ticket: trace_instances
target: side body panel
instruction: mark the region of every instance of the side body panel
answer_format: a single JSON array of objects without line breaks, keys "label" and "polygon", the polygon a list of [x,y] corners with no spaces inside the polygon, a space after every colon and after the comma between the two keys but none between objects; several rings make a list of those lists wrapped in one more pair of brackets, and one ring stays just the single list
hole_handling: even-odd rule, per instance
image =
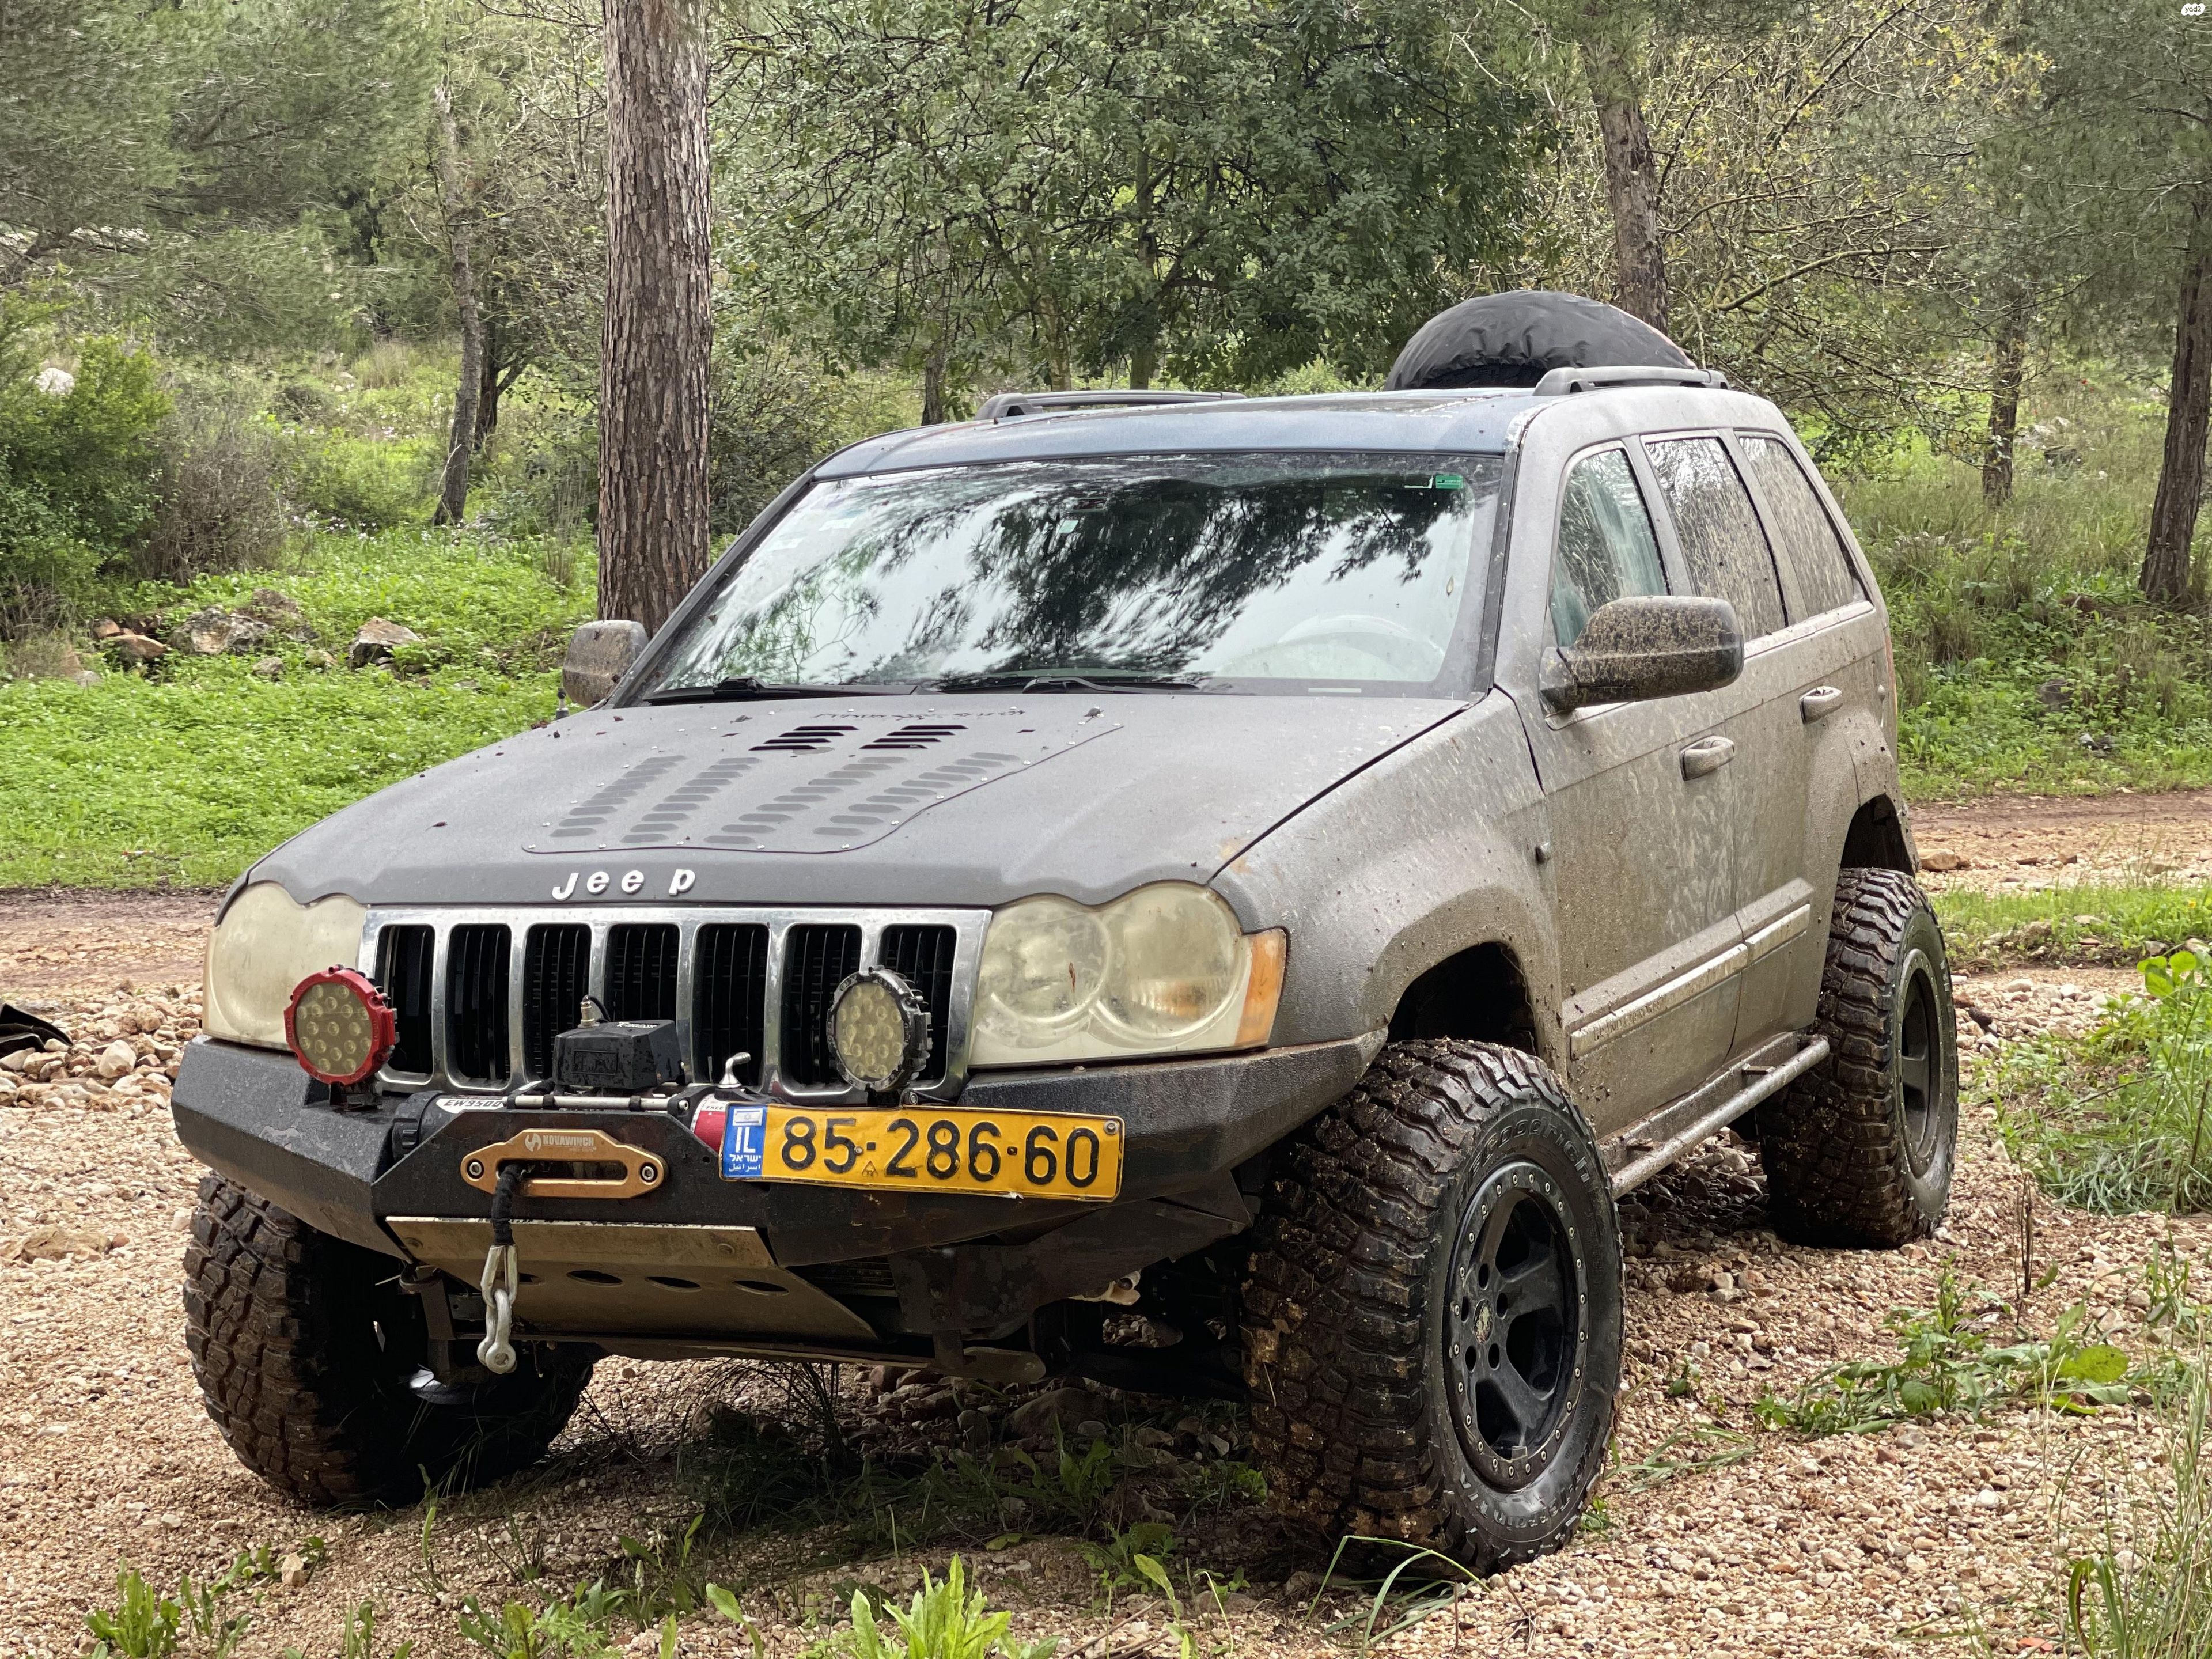
[{"label": "side body panel", "polygon": [[1547,835],[1543,802],[1512,702],[1496,693],[1376,763],[1249,846],[1217,873],[1213,884],[1251,925],[1284,925],[1291,941],[1274,1042],[1298,1044],[1383,1030],[1407,985],[1429,968],[1475,945],[1498,943],[1514,956],[1535,999],[1539,1049],[1555,1059],[1562,1053],[1556,1002],[1542,994],[1557,979],[1548,917],[1550,897],[1534,850]]}]

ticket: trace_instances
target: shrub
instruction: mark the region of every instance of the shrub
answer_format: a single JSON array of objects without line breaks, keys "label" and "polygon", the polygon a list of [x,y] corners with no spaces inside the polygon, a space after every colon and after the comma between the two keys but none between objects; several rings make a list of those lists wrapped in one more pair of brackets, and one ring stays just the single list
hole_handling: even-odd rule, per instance
[{"label": "shrub", "polygon": [[276,489],[277,456],[274,433],[246,399],[233,391],[179,388],[173,410],[155,430],[157,507],[149,537],[137,562],[141,574],[166,580],[187,581],[204,573],[263,565],[274,556],[284,527]]},{"label": "shrub", "polygon": [[369,532],[398,526],[428,517],[429,478],[423,446],[413,443],[380,441],[300,428],[285,428],[281,444],[283,495],[296,512]]}]

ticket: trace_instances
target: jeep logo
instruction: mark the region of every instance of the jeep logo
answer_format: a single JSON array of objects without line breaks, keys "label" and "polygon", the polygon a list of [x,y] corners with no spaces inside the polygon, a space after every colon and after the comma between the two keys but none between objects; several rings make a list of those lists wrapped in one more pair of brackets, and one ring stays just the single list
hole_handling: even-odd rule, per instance
[{"label": "jeep logo", "polygon": [[[552,899],[563,902],[575,894],[580,878],[586,896],[596,897],[607,892],[611,886],[617,887],[624,896],[633,896],[642,890],[647,878],[642,870],[633,869],[621,874],[618,878],[605,870],[594,870],[587,875],[580,871],[572,871],[563,884],[551,890]],[[672,873],[667,891],[668,897],[680,896],[696,884],[696,871],[680,867]]]}]

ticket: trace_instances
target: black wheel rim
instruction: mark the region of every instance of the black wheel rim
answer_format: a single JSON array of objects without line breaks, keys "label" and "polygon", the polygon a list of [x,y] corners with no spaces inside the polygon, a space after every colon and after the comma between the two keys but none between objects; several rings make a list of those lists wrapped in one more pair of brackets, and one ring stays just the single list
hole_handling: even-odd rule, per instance
[{"label": "black wheel rim", "polygon": [[1585,1304],[1565,1194],[1547,1174],[1532,1163],[1514,1163],[1498,1169],[1485,1181],[1465,1212],[1455,1246],[1443,1332],[1445,1359],[1456,1426],[1469,1459],[1487,1484],[1506,1490],[1527,1485],[1547,1468],[1563,1441],[1583,1380]]},{"label": "black wheel rim", "polygon": [[1908,957],[1902,973],[1893,1066],[1898,1103],[1911,1162],[1916,1172],[1924,1171],[1934,1157],[1942,1126],[1942,1102],[1945,1082],[1942,1025],[1942,1010],[1931,963],[1917,950]]}]

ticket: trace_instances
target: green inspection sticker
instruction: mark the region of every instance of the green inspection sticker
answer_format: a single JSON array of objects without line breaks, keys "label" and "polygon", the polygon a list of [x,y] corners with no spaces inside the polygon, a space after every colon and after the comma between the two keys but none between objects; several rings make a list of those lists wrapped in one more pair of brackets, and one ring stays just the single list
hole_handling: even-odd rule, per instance
[{"label": "green inspection sticker", "polygon": [[1465,482],[1463,475],[1454,473],[1431,475],[1428,482],[1428,488],[1441,490],[1455,490],[1464,488]]}]

